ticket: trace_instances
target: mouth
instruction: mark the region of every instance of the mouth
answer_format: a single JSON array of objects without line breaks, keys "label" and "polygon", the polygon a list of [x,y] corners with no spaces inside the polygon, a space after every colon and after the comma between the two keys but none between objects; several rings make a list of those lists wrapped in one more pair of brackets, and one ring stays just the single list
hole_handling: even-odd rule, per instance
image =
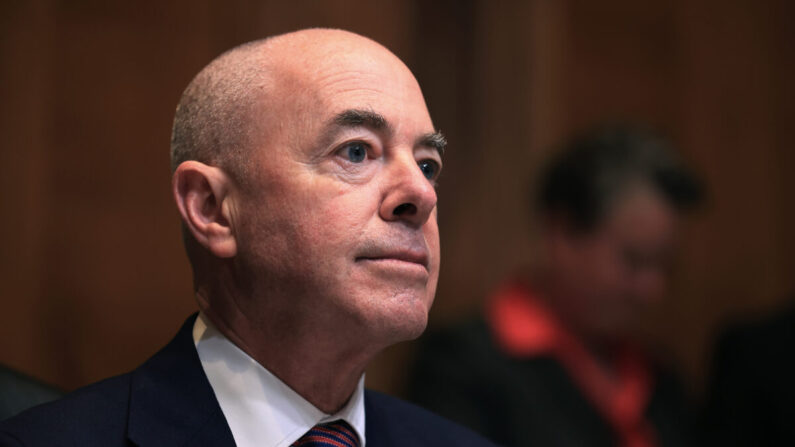
[{"label": "mouth", "polygon": [[406,250],[393,250],[377,253],[369,253],[355,258],[355,262],[371,262],[383,264],[405,265],[415,267],[420,266],[427,271],[428,269],[429,259],[427,251],[423,250],[414,250],[408,249]]}]

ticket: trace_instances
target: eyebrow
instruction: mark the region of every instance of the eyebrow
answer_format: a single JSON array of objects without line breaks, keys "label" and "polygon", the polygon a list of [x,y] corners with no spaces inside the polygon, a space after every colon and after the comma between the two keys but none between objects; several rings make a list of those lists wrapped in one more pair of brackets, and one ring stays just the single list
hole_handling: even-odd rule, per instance
[{"label": "eyebrow", "polygon": [[350,109],[339,113],[333,118],[333,122],[336,126],[343,127],[357,127],[362,126],[369,127],[375,130],[386,131],[391,134],[393,129],[386,119],[380,114],[373,111],[354,109]]},{"label": "eyebrow", "polygon": [[424,146],[432,148],[438,151],[439,155],[443,155],[445,150],[447,146],[447,140],[445,136],[439,131],[428,133],[421,136],[415,141],[415,146]]},{"label": "eyebrow", "polygon": [[[371,110],[355,109],[348,109],[339,113],[331,119],[332,127],[327,134],[333,134],[337,128],[367,127],[377,131],[381,131],[390,135],[394,135],[394,128],[383,115]],[[421,135],[415,141],[415,146],[425,146],[437,150],[441,156],[447,145],[447,140],[439,130]]]}]

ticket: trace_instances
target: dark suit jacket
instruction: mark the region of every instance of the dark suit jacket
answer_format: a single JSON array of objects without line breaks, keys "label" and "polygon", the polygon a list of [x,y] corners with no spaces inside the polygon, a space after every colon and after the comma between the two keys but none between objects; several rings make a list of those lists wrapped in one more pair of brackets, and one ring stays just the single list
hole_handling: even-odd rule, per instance
[{"label": "dark suit jacket", "polygon": [[[552,356],[520,358],[507,355],[499,347],[485,321],[477,320],[464,325],[432,333],[424,338],[410,386],[412,401],[445,417],[469,427],[497,443],[508,446],[579,447],[617,446],[615,435],[603,417],[580,390],[564,367]],[[655,385],[645,415],[656,431],[660,446],[692,446],[691,431],[684,394],[673,376],[661,373],[656,375]]]},{"label": "dark suit jacket", "polygon": [[[139,446],[143,447],[168,446],[235,446],[233,437],[211,387],[204,373],[192,339],[193,315],[185,324],[173,340],[168,345],[133,372],[99,382],[74,392],[60,400],[34,408],[0,424],[0,446],[71,446],[90,447]],[[491,446],[488,442],[467,430],[415,406],[376,392],[366,391],[365,396],[366,434],[368,447],[391,446]]]}]

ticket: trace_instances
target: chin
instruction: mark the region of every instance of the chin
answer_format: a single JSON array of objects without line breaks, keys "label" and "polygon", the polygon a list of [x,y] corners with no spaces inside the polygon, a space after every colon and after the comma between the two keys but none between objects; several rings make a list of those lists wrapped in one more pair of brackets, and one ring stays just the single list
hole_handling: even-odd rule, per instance
[{"label": "chin", "polygon": [[387,303],[382,303],[375,315],[371,314],[369,320],[369,330],[374,340],[382,340],[386,346],[405,341],[412,340],[420,336],[424,331],[427,325],[430,305],[425,299],[414,296],[406,297],[394,296],[389,299]]},{"label": "chin", "polygon": [[383,331],[383,337],[388,344],[390,345],[405,341],[413,340],[419,337],[425,330],[427,326],[427,315],[423,318],[417,318],[410,321],[403,320],[398,324],[392,326]]},{"label": "chin", "polygon": [[420,316],[403,325],[400,329],[401,339],[398,341],[406,341],[415,339],[419,337],[425,330],[427,326],[428,318],[428,313],[426,312]]}]

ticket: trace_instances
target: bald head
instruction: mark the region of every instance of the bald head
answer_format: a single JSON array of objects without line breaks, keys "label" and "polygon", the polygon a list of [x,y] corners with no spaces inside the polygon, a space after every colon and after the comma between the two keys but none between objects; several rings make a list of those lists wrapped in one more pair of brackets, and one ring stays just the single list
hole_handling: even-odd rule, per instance
[{"label": "bald head", "polygon": [[171,163],[172,171],[184,161],[193,160],[220,167],[238,178],[247,176],[250,148],[292,119],[305,119],[301,116],[286,117],[285,113],[295,113],[312,106],[305,96],[310,87],[322,81],[323,67],[346,64],[347,59],[355,55],[361,63],[362,55],[372,63],[385,63],[410,73],[403,63],[383,46],[367,38],[347,31],[330,29],[306,29],[247,43],[225,52],[210,63],[193,79],[184,92],[176,109],[171,142]]}]

